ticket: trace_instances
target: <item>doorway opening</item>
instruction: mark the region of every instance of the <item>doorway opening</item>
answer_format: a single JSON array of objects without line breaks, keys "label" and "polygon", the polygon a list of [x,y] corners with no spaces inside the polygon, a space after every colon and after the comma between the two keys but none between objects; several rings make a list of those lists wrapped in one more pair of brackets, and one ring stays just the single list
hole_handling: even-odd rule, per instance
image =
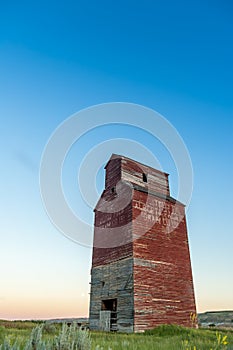
[{"label": "doorway opening", "polygon": [[[101,305],[101,312],[107,316],[104,317],[109,317],[109,321],[107,322],[109,325],[109,331],[117,331],[117,299],[108,299],[106,300],[102,300]],[[106,312],[107,311],[109,312]]]}]

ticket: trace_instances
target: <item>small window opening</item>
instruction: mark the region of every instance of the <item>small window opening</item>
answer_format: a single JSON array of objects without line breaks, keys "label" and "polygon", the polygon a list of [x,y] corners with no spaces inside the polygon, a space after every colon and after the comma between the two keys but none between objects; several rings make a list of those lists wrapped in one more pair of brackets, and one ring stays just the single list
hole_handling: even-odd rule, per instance
[{"label": "small window opening", "polygon": [[143,182],[147,182],[147,176],[144,172],[143,175]]},{"label": "small window opening", "polygon": [[105,285],[105,281],[102,281],[102,287],[106,286]]},{"label": "small window opening", "polygon": [[115,193],[115,187],[112,187],[111,189],[111,193]]}]

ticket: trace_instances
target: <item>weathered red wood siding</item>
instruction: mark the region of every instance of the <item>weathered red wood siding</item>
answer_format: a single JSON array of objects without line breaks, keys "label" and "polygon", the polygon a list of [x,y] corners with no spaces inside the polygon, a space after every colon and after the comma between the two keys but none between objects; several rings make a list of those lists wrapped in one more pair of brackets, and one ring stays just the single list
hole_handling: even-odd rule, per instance
[{"label": "weathered red wood siding", "polygon": [[[160,324],[177,324],[187,326],[192,326],[193,324],[190,318],[190,313],[196,313],[189,249],[186,222],[184,208],[182,204],[161,199],[149,194],[149,195],[139,191],[134,191],[133,206],[133,234],[137,237],[141,237],[134,241],[133,245],[134,259],[134,308],[135,312],[134,321],[134,331],[140,331],[144,329],[153,328]],[[152,208],[159,207],[159,203],[164,206],[161,216],[156,224],[151,227],[146,233],[145,228],[150,226],[150,218],[153,213]],[[173,229],[172,225],[175,226],[177,221],[172,222],[168,231],[169,220],[169,216],[172,210],[182,219],[178,226]],[[138,209],[138,203],[145,203],[144,204],[143,210]],[[150,208],[148,215],[146,207]]]}]

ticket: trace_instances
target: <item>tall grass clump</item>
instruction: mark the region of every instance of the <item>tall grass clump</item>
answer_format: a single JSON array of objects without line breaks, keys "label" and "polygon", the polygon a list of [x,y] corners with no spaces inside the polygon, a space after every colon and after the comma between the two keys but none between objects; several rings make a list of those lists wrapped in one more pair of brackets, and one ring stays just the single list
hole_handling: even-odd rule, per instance
[{"label": "tall grass clump", "polygon": [[49,349],[54,350],[90,350],[91,348],[91,341],[88,330],[80,330],[74,322],[69,328],[66,323],[64,323],[60,332],[57,337],[55,336]]},{"label": "tall grass clump", "polygon": [[[215,341],[212,345],[210,349],[211,350],[218,350],[231,349],[229,348],[228,347],[228,336],[226,335],[222,335],[220,332],[216,331],[216,337]],[[186,340],[182,342],[183,348],[181,349],[186,350],[201,350],[201,348],[193,344],[192,343],[191,341],[187,340]],[[232,347],[231,348],[232,350]]]},{"label": "tall grass clump", "polygon": [[16,341],[12,342],[10,337],[6,337],[2,345],[0,345],[0,350],[55,350],[91,350],[91,340],[88,331],[79,329],[74,322],[69,328],[68,325],[64,323],[61,329],[57,335],[48,339],[44,340],[43,337],[43,329],[44,325],[39,325],[32,330],[30,336],[27,341],[23,344],[22,342]]}]

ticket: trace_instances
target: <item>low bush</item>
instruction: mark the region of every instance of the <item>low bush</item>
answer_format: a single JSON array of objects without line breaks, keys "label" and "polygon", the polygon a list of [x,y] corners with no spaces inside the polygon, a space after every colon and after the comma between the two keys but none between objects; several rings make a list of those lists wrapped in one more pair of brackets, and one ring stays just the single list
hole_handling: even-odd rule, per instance
[{"label": "low bush", "polygon": [[148,335],[154,335],[160,337],[165,337],[170,336],[168,337],[181,335],[185,336],[190,335],[191,332],[192,334],[192,329],[189,329],[181,326],[175,325],[162,325],[150,330],[146,330],[143,334]]},{"label": "low bush", "polygon": [[22,350],[20,349],[29,350],[91,350],[91,341],[90,336],[88,331],[84,330],[80,330],[75,323],[69,327],[64,323],[59,333],[52,338],[47,339],[43,339],[42,335],[44,326],[43,324],[37,326],[32,330],[29,338],[24,343],[18,339],[12,341],[10,336],[6,337],[3,342],[0,346],[0,350]]}]

